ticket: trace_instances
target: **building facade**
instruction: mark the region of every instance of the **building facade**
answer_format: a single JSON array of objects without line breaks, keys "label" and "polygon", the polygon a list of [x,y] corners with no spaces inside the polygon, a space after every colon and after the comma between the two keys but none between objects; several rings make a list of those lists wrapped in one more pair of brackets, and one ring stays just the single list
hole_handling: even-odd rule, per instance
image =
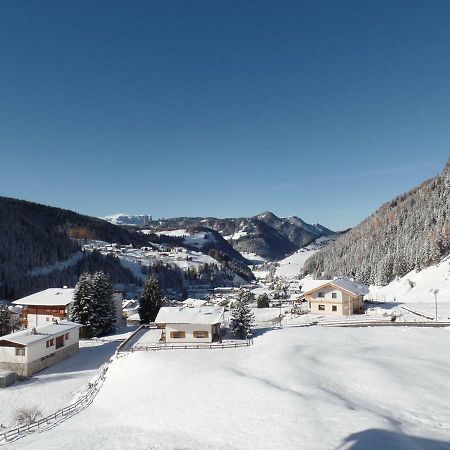
[{"label": "building facade", "polygon": [[344,316],[362,312],[363,306],[363,298],[368,292],[368,288],[365,286],[348,279],[338,279],[334,280],[326,280],[318,286],[304,293],[304,297],[308,304],[311,313],[326,315]]},{"label": "building facade", "polygon": [[156,325],[162,329],[162,338],[168,343],[209,343],[221,341],[220,325],[223,321],[224,307],[211,306],[193,307],[184,306],[182,307],[165,307],[161,308],[155,321]]},{"label": "building facade", "polygon": [[79,350],[79,324],[67,321],[60,321],[60,322],[21,331],[0,337],[0,369],[14,371],[20,376],[29,377],[34,373],[53,365],[60,361],[69,357]]}]

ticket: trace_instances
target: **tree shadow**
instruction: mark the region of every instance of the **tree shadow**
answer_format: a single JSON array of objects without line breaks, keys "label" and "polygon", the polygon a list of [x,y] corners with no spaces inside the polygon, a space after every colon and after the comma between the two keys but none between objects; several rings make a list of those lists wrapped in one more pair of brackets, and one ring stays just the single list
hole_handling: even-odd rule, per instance
[{"label": "tree shadow", "polygon": [[382,429],[369,429],[363,431],[351,434],[346,438],[336,450],[344,448],[354,450],[382,450],[386,449],[393,450],[450,450],[450,441],[445,441],[426,438],[416,436],[412,436],[398,432]]}]

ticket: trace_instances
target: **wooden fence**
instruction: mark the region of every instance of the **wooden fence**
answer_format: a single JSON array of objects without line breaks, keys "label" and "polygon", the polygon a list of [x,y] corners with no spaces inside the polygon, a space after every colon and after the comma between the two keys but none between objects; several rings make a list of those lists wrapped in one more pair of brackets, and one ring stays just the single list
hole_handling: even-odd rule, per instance
[{"label": "wooden fence", "polygon": [[253,340],[251,339],[246,341],[238,342],[212,343],[210,344],[205,343],[203,344],[152,344],[148,345],[142,344],[135,344],[130,350],[131,352],[138,351],[152,351],[165,350],[188,349],[223,349],[228,348],[247,347],[253,345]]},{"label": "wooden fence", "polygon": [[0,446],[17,439],[25,435],[30,433],[42,431],[55,424],[79,412],[90,404],[100,389],[105,379],[111,360],[100,367],[100,371],[95,380],[87,385],[87,389],[83,395],[75,402],[53,413],[30,424],[18,426],[5,432],[0,433]]}]

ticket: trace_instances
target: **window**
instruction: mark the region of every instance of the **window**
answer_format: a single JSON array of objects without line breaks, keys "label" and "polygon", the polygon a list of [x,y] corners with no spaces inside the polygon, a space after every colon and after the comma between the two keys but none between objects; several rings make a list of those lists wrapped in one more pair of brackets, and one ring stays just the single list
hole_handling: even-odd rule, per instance
[{"label": "window", "polygon": [[208,338],[209,334],[208,331],[194,331],[193,333],[193,337],[196,338]]},{"label": "window", "polygon": [[321,311],[325,311],[325,305],[318,305],[318,310]]},{"label": "window", "polygon": [[58,349],[64,347],[64,335],[60,336],[59,335],[56,339],[56,349]]},{"label": "window", "polygon": [[65,339],[68,340],[69,338],[69,333],[65,334]]},{"label": "window", "polygon": [[16,347],[15,350],[15,355],[18,356],[25,356],[25,348],[20,348]]},{"label": "window", "polygon": [[325,296],[324,292],[319,292],[318,295],[319,298],[324,298]]},{"label": "window", "polygon": [[332,298],[335,299],[337,298],[337,293],[333,292],[332,294]]},{"label": "window", "polygon": [[46,341],[46,346],[47,348],[53,346],[54,344],[54,339],[49,339],[51,340]]},{"label": "window", "polygon": [[332,305],[332,310],[333,312],[337,312],[337,306],[336,305]]},{"label": "window", "polygon": [[171,332],[170,333],[170,338],[175,338],[173,339],[180,338],[185,338],[185,332],[183,331],[173,331]]}]

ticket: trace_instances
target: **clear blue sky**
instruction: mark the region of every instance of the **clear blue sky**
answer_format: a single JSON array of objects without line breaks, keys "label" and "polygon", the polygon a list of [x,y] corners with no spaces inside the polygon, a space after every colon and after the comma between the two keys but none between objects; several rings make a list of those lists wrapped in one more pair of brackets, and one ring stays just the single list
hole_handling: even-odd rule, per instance
[{"label": "clear blue sky", "polygon": [[0,18],[0,193],[100,216],[116,212],[147,213],[157,217],[189,215],[248,216],[269,209],[279,215],[295,215],[337,229],[355,225],[383,202],[441,171],[450,153],[450,1],[438,1],[222,1],[94,1],[3,1]]}]

